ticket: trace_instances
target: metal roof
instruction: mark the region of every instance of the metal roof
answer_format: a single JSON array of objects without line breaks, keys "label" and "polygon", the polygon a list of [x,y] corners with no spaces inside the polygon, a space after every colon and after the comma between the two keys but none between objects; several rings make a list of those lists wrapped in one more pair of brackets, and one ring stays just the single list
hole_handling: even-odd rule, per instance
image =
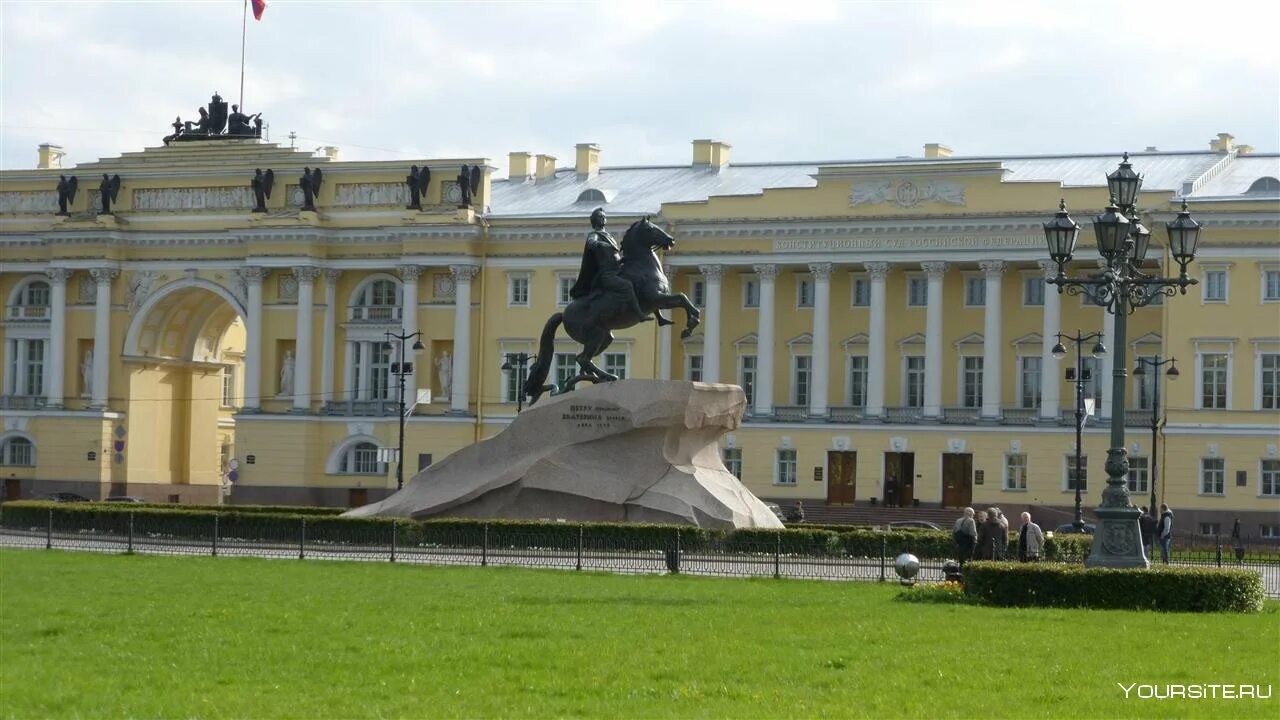
[{"label": "metal roof", "polygon": [[[1280,178],[1280,155],[1260,155],[1238,156],[1220,171],[1197,188],[1189,197],[1221,197],[1245,195],[1253,184],[1262,177]],[[1249,198],[1273,198],[1280,197],[1280,192],[1256,192],[1247,194]]]}]

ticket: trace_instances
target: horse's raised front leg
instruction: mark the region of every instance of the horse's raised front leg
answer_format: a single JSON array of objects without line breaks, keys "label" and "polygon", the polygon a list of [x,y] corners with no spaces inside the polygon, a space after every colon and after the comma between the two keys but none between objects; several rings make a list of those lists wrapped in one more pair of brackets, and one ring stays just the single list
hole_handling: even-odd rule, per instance
[{"label": "horse's raised front leg", "polygon": [[658,294],[655,299],[655,307],[659,309],[668,309],[683,308],[686,313],[686,325],[681,334],[681,338],[688,338],[700,323],[700,311],[689,299],[684,293],[674,293],[672,294]]}]

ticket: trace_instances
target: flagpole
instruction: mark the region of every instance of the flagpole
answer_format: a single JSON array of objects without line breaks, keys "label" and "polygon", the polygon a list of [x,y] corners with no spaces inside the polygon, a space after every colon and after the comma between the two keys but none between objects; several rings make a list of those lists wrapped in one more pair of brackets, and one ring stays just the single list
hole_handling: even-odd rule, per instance
[{"label": "flagpole", "polygon": [[248,0],[244,0],[242,16],[242,45],[241,66],[240,81],[239,104],[241,108],[244,108],[243,98],[244,82],[245,54],[245,42],[247,26],[247,18]]}]

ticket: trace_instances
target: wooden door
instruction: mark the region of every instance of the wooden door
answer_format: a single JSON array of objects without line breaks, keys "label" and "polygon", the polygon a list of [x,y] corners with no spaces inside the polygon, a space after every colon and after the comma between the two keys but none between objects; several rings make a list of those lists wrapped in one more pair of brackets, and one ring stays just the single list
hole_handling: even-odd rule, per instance
[{"label": "wooden door", "polygon": [[944,507],[959,508],[969,506],[972,501],[972,484],[973,480],[972,465],[972,454],[964,453],[949,453],[942,456],[942,502]]},{"label": "wooden door", "polygon": [[849,504],[854,502],[856,493],[856,452],[848,451],[828,451],[827,486],[827,503],[832,504]]},{"label": "wooden door", "polygon": [[909,507],[913,505],[914,491],[914,481],[915,477],[914,468],[914,453],[901,453],[900,468],[901,466],[901,489],[899,495],[899,507]]},{"label": "wooden door", "polygon": [[21,480],[17,478],[6,478],[4,486],[4,501],[21,500]]},{"label": "wooden door", "polygon": [[884,493],[883,504],[887,507],[899,507],[902,487],[902,453],[888,452],[884,454]]},{"label": "wooden door", "polygon": [[364,505],[368,504],[367,494],[367,489],[361,488],[349,489],[348,506],[352,508],[360,507]]}]

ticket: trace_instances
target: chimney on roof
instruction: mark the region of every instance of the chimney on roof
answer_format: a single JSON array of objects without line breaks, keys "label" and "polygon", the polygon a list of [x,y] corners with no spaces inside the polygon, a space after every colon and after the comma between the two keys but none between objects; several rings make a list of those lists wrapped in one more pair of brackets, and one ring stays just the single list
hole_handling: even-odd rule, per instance
[{"label": "chimney on roof", "polygon": [[526,179],[533,174],[532,161],[532,154],[528,152],[518,151],[509,153],[509,171],[508,175],[509,179],[514,180]]},{"label": "chimney on roof", "polygon": [[327,145],[320,148],[322,155],[330,160],[337,161],[339,157],[340,150],[339,146]]},{"label": "chimney on roof", "polygon": [[576,145],[576,169],[577,175],[581,178],[591,177],[597,174],[599,170],[599,163],[600,147],[593,143],[580,143]]},{"label": "chimney on roof", "polygon": [[1230,152],[1234,147],[1234,137],[1229,133],[1218,133],[1217,139],[1210,141],[1210,150],[1217,152]]},{"label": "chimney on roof", "polygon": [[1150,153],[1158,152],[1158,150],[1157,146],[1146,146],[1144,152],[1152,152]]},{"label": "chimney on roof", "polygon": [[556,171],[556,164],[557,158],[553,156],[543,154],[539,154],[535,156],[534,174],[536,179],[539,180],[554,178]]},{"label": "chimney on roof", "polygon": [[952,149],[939,143],[926,143],[924,146],[924,157],[927,159],[938,159],[951,157],[953,152]]},{"label": "chimney on roof", "polygon": [[1254,152],[1253,146],[1245,144],[1236,145],[1236,149],[1239,155],[1246,155],[1250,154]]},{"label": "chimney on roof", "polygon": [[693,149],[692,165],[696,167],[710,167],[718,169],[728,166],[731,146],[725,142],[708,139],[696,139],[692,141]]},{"label": "chimney on roof", "polygon": [[61,146],[48,143],[43,143],[38,146],[38,156],[37,169],[62,169],[62,159],[66,154]]}]

